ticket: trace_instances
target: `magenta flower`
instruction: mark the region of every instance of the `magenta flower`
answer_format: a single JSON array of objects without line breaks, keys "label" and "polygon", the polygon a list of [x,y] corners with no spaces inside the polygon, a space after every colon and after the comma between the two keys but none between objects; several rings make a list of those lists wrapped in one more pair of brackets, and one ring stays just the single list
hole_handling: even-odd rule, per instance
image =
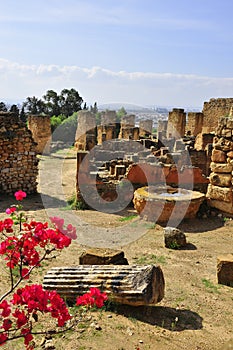
[{"label": "magenta flower", "polygon": [[20,190],[16,192],[15,191],[14,197],[15,195],[16,200],[21,201],[27,196],[26,192],[25,192],[21,190]]}]

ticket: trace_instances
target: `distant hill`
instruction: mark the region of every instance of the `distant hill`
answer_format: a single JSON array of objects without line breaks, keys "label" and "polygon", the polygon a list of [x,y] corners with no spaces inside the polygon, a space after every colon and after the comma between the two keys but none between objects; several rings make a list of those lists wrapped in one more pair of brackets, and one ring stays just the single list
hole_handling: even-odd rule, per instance
[{"label": "distant hill", "polygon": [[151,111],[151,108],[141,106],[132,104],[120,103],[110,103],[106,104],[98,105],[98,110],[107,110],[105,109],[112,110],[116,110],[116,111],[124,107],[127,112],[130,111],[144,111],[146,112]]}]

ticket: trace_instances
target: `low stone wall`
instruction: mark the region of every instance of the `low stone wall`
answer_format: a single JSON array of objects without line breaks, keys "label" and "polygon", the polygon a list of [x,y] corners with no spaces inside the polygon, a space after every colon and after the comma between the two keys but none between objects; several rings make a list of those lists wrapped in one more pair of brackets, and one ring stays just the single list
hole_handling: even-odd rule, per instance
[{"label": "low stone wall", "polygon": [[20,189],[28,193],[32,193],[37,191],[37,183],[36,181],[38,173],[38,162],[36,148],[36,144],[32,137],[31,131],[27,129],[26,124],[20,121],[17,115],[13,113],[7,113],[1,112],[0,115],[0,193],[12,194],[16,191]]}]

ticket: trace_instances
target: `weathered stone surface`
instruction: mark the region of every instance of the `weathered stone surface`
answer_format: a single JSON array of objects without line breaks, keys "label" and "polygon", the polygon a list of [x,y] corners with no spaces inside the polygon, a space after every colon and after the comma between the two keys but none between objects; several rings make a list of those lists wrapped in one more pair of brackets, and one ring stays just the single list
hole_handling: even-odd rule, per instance
[{"label": "weathered stone surface", "polygon": [[233,164],[227,163],[219,163],[211,162],[210,167],[211,171],[217,173],[231,173],[233,169]]},{"label": "weathered stone surface", "polygon": [[233,350],[233,337],[232,339],[228,341],[228,342],[223,345],[220,350]]},{"label": "weathered stone surface", "polygon": [[134,192],[134,197],[133,201],[135,209],[136,209],[140,216],[149,221],[161,223],[167,222],[171,218],[180,221],[185,218],[195,218],[198,210],[201,204],[205,200],[205,195],[199,192],[195,191],[191,191],[184,189],[177,189],[169,187],[163,186],[151,186],[149,187],[144,187],[140,188]]},{"label": "weathered stone surface", "polygon": [[233,142],[223,137],[219,138],[215,137],[214,140],[213,145],[216,150],[221,150],[225,152],[228,152],[233,150]]},{"label": "weathered stone surface", "polygon": [[164,230],[164,235],[165,247],[172,249],[178,249],[183,247],[186,246],[187,242],[186,241],[186,237],[184,233],[180,230],[176,228],[170,227],[166,227]]},{"label": "weathered stone surface", "polygon": [[228,213],[233,214],[233,206],[232,202],[226,202],[221,200],[213,199],[208,199],[208,202],[209,206],[217,209],[223,212],[224,212]]},{"label": "weathered stone surface", "polygon": [[50,118],[49,116],[39,115],[30,115],[28,118],[28,127],[32,134],[34,140],[37,144],[36,149],[37,152],[41,154],[49,154],[50,152],[51,140],[51,125]]},{"label": "weathered stone surface", "polygon": [[217,273],[218,283],[233,287],[233,254],[227,254],[225,255],[219,256],[217,259]]},{"label": "weathered stone surface", "polygon": [[155,304],[161,301],[164,296],[164,289],[165,283],[163,273],[159,266],[149,265],[145,266],[139,265],[84,265],[69,267],[54,267],[48,271],[44,278],[43,287],[47,290],[55,290],[68,301],[75,301],[77,297],[89,291],[90,287],[96,287],[109,294],[112,300],[119,303],[137,306]]},{"label": "weathered stone surface", "polygon": [[208,187],[206,197],[211,199],[215,199],[219,201],[227,202],[232,203],[233,196],[232,192],[232,188],[216,186],[211,184],[209,184]]},{"label": "weathered stone surface", "polygon": [[233,156],[233,151],[231,151],[227,153],[227,157],[231,158],[232,160]]},{"label": "weathered stone surface", "polygon": [[107,265],[111,264],[120,265],[128,265],[128,261],[127,260],[124,256],[124,252],[119,250],[115,250],[107,248],[91,248],[93,249],[89,249],[82,254],[79,259],[80,266],[81,265]]},{"label": "weathered stone surface", "polygon": [[[233,98],[211,98],[208,102],[204,102],[203,111],[202,111],[204,115],[203,120],[203,132],[211,132],[215,131],[216,127],[218,126],[219,120],[222,116],[229,115],[231,107],[233,103]],[[224,122],[226,123],[226,119]],[[227,119],[229,118],[224,118]]]},{"label": "weathered stone surface", "polygon": [[231,186],[232,176],[231,174],[222,173],[216,173],[212,172],[209,177],[210,181],[211,184],[214,185],[222,187],[229,187]]},{"label": "weathered stone surface", "polygon": [[226,153],[221,150],[217,149],[213,149],[211,158],[212,162],[219,163],[226,163]]},{"label": "weathered stone surface", "polygon": [[26,124],[19,120],[18,116],[16,114],[8,112],[0,112],[0,193],[12,194],[20,189],[28,193],[33,193],[37,191],[38,161],[36,149],[36,144],[32,137],[31,131],[27,128]]}]

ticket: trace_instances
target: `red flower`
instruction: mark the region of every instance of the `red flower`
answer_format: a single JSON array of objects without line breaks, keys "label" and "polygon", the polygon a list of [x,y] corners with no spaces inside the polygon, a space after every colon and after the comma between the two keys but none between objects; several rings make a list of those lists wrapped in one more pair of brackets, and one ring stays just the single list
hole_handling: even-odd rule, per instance
[{"label": "red flower", "polygon": [[10,319],[4,319],[2,327],[5,331],[9,330],[11,328],[12,322]]},{"label": "red flower", "polygon": [[24,192],[21,190],[20,190],[16,192],[15,193],[14,195],[17,201],[21,201],[27,196],[26,192]]},{"label": "red flower", "polygon": [[17,208],[15,207],[11,207],[6,209],[6,214],[11,214],[17,210]]},{"label": "red flower", "polygon": [[5,300],[1,302],[0,305],[0,309],[3,309],[2,313],[1,311],[1,316],[4,317],[8,317],[10,315],[11,311],[10,306],[6,300]]},{"label": "red flower", "polygon": [[21,274],[22,278],[25,279],[29,279],[29,269],[25,268],[23,268]]},{"label": "red flower", "polygon": [[14,313],[12,315],[17,319],[16,321],[18,329],[25,325],[26,323],[27,325],[28,319],[26,315],[25,315],[24,311],[19,311],[21,310],[16,309]]},{"label": "red flower", "polygon": [[7,334],[3,333],[0,333],[0,346],[4,344],[6,343],[4,342],[6,342],[8,338]]},{"label": "red flower", "polygon": [[101,308],[104,306],[104,302],[108,299],[106,293],[101,293],[99,289],[97,288],[90,288],[90,292],[83,295],[77,298],[76,303],[76,305],[91,306],[89,307],[96,306],[97,308]]}]

